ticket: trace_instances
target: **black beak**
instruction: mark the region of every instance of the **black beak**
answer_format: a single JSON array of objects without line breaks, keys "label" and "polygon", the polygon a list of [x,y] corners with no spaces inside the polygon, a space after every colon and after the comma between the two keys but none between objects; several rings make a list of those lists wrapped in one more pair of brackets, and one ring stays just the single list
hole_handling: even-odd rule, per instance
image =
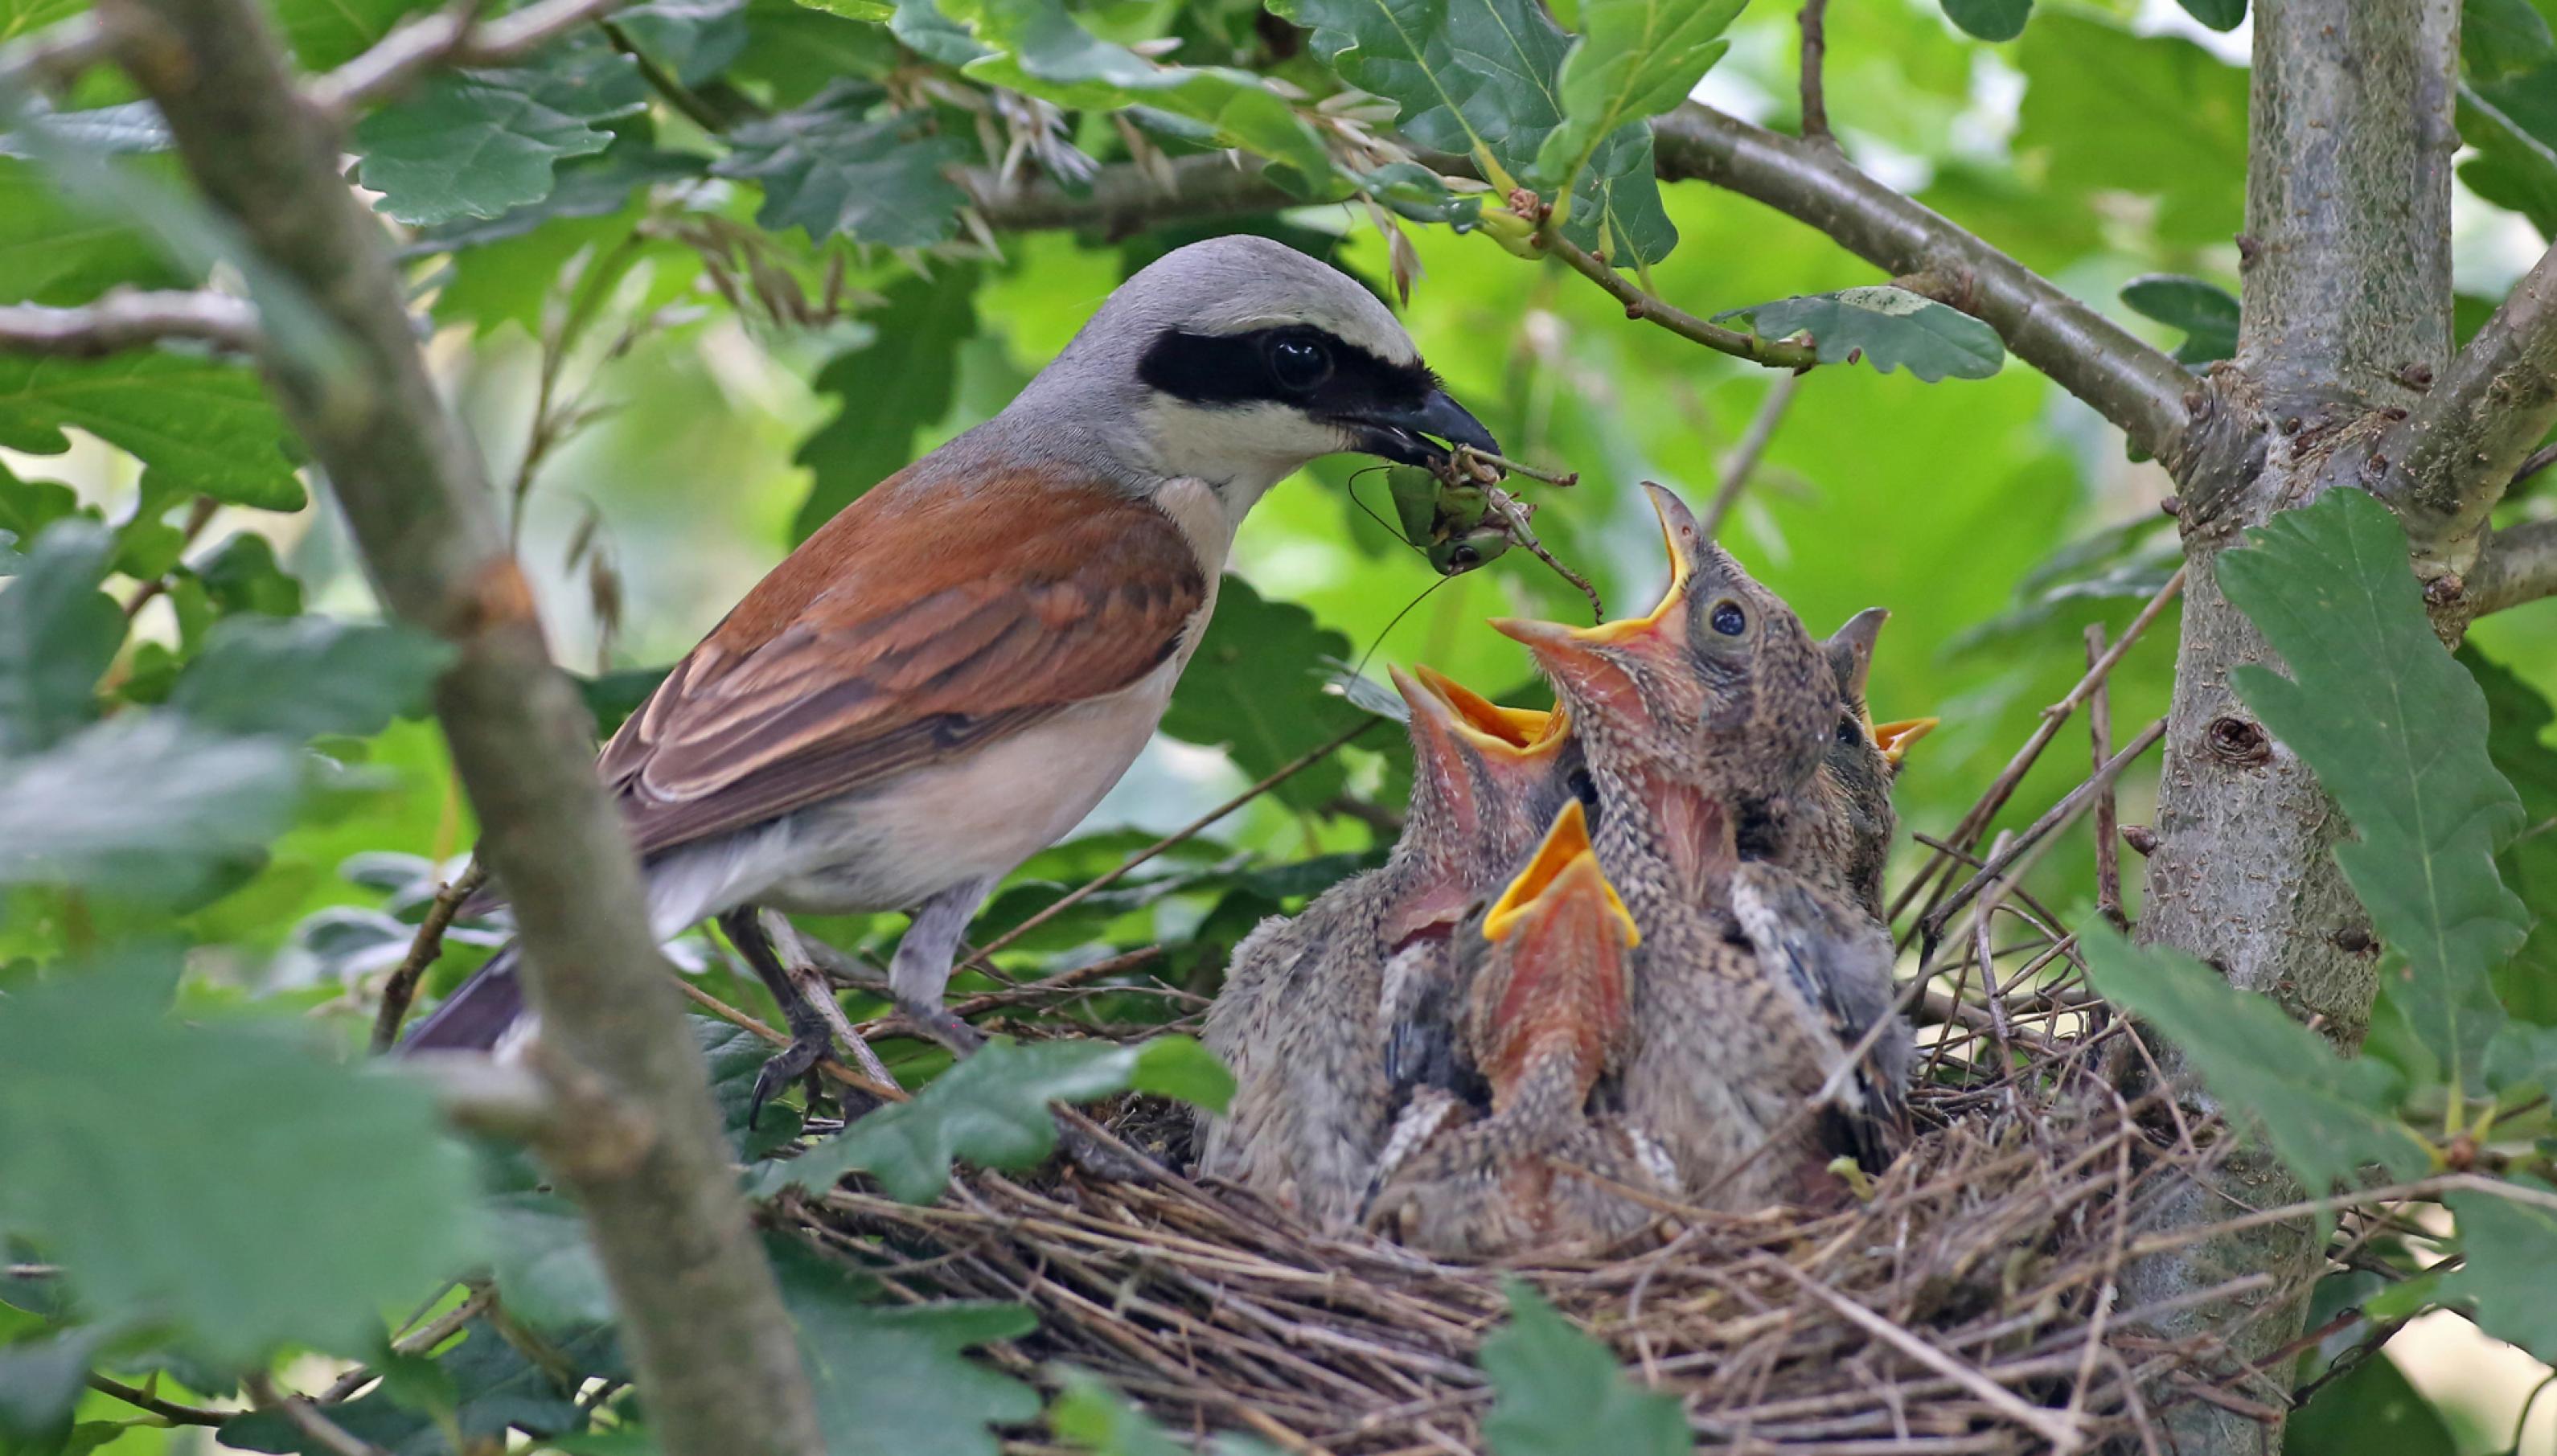
[{"label": "black beak", "polygon": [[1354,449],[1400,463],[1435,468],[1446,463],[1453,446],[1468,446],[1487,454],[1500,455],[1499,445],[1483,425],[1442,390],[1433,388],[1413,407],[1375,407],[1344,414],[1338,421],[1351,433]]}]

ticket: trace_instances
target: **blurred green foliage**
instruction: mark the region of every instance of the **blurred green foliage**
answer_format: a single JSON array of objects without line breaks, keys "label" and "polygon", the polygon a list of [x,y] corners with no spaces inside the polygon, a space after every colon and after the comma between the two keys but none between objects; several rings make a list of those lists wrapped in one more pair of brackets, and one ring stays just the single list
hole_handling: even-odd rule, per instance
[{"label": "blurred green foliage", "polygon": [[[1192,237],[1248,228],[1329,258],[1396,301],[1426,357],[1520,461],[1581,475],[1573,488],[1519,484],[1543,541],[1621,610],[1641,606],[1666,575],[1641,478],[1704,501],[1773,388],[1772,376],[1634,322],[1586,281],[1477,237],[1489,198],[1425,166],[1444,160],[1573,198],[1565,228],[1693,314],[1753,309],[1769,331],[1845,318],[1873,272],[1813,230],[1730,194],[1653,183],[1644,117],[1691,89],[1782,130],[1798,121],[1793,11],[1714,0],[1281,0],[1275,15],[1239,0],[654,0],[505,66],[442,74],[356,119],[353,170],[395,236],[440,380],[485,450],[556,642],[606,728],[793,543],[902,463],[999,410],[1125,275]],[[519,1156],[453,1140],[413,1086],[354,1066],[382,984],[476,833],[422,702],[439,654],[383,626],[335,512],[247,367],[172,349],[74,363],[0,355],[0,1449],[159,1453],[185,1437],[81,1380],[88,1371],[229,1411],[242,1369],[365,1361],[383,1379],[332,1413],[385,1450],[431,1456],[510,1428],[564,1451],[646,1450],[632,1402],[577,1399],[625,1377],[581,1225]],[[1820,632],[1877,603],[1894,613],[1871,676],[1876,717],[1942,716],[1899,785],[1904,824],[1941,835],[2085,668],[2088,624],[2116,634],[2175,567],[2168,479],[2084,407],[1936,308],[1856,320],[1866,366],[1806,375],[1721,535]],[[2233,345],[2246,127],[2241,0],[1870,0],[1829,14],[1827,111],[1856,161],[2191,362]],[[1027,1037],[793,1164],[767,1158],[803,1126],[796,1105],[743,1116],[764,1043],[722,1020],[696,1018],[729,1135],[767,1189],[855,1165],[927,1197],[955,1156],[1014,1164],[1050,1146],[1046,1099],[1139,1086],[1214,1102],[1216,1077],[1177,1039],[1139,1052],[1035,1040],[1050,1025],[1137,1034],[1195,1009],[1250,927],[1382,857],[1410,778],[1395,728],[1382,725],[1006,948],[1012,980],[1151,953],[1052,1010],[990,1020]],[[973,928],[982,945],[1266,775],[1370,721],[1329,676],[1418,660],[1523,703],[1534,675],[1485,615],[1583,613],[1579,594],[1522,550],[1443,579],[1382,471],[1336,458],[1273,492],[1243,529],[1218,617],[1151,750],[1079,835],[1025,864]],[[2375,1039],[2393,1063],[2324,1064],[2309,1032],[2215,1004],[2216,977],[2094,956],[2161,994],[2152,1014],[2256,1082],[2262,1119],[2321,1171],[2423,1159],[2396,1117],[2408,1087],[2440,1089],[2447,1060],[2483,1109],[2519,1110],[2556,1074],[2556,638],[2544,603],[2479,624],[2462,659],[2485,691],[2484,754],[2520,800],[2521,832],[2463,843],[2468,898],[2486,904],[2487,858],[2531,925],[2517,957],[2450,947],[2471,1010],[2483,977],[2500,1008],[2476,1039],[2429,1013]],[[194,206],[121,77],[100,70],[0,138],[0,303],[81,304],[110,287],[182,287],[217,270],[274,302]],[[841,1450],[990,1451],[990,1424],[1034,1418],[1034,1392],[965,1353],[1020,1328],[1009,1308],[891,1308],[801,1250],[777,1257]],[[2460,98],[2463,332],[2557,228],[2557,0],[2469,0]],[[1501,1451],[1567,1449],[1594,1408],[1630,1449],[1674,1444],[1677,1421],[1548,1311],[1526,1301],[1487,1354]],[[1274,212],[1083,231],[981,231],[956,166],[995,215],[1019,188],[1077,196],[1225,144],[1262,155],[1306,203]],[[2457,1206],[2470,1271],[2395,1292],[2450,1302],[2546,1357],[2551,1228],[2531,1205]],[[2331,1382],[2293,1430],[2304,1456],[2442,1449],[2444,1422],[2383,1357]],[[2360,799],[2399,729],[2310,751],[2315,706],[2294,731],[2376,855],[2432,862],[2460,826],[2401,816],[2439,786],[2419,775]],[[278,25],[306,68],[341,66],[430,0],[272,0]],[[1092,1450],[1154,1453],[1167,1439],[1093,1386],[1067,1378],[1051,1425]],[[2109,680],[2117,741],[2166,706],[2173,610]],[[2085,738],[2073,728],[1990,828],[2020,828],[2085,775]],[[2091,853],[2082,833],[2040,862],[2029,886],[2073,924],[2088,918]],[[703,990],[770,1017],[762,989],[706,933],[675,948]],[[439,1280],[484,1269],[496,1303],[435,1346],[392,1352],[389,1337],[476,1298]],[[504,938],[502,926],[465,919],[422,991],[442,994]],[[2402,634],[2362,648],[2441,701],[2455,672]],[[804,924],[875,975],[897,918]],[[302,1451],[311,1438],[269,1411],[227,1416],[225,1447]],[[79,16],[85,0],[0,0],[0,44]],[[908,1083],[942,1069],[936,1050],[883,1046]],[[2124,821],[2147,818],[2154,759],[2123,784]]]}]

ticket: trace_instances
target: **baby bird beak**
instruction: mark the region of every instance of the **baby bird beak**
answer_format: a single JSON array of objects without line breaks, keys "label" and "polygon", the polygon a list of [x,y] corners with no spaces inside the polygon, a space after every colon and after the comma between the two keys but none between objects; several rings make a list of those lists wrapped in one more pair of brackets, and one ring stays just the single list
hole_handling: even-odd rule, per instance
[{"label": "baby bird beak", "polygon": [[1477,828],[1481,812],[1469,763],[1481,764],[1499,790],[1522,791],[1548,772],[1567,738],[1567,721],[1562,713],[1502,707],[1427,666],[1415,666],[1411,672],[1389,667],[1393,681],[1412,711],[1412,733],[1419,770],[1431,774],[1439,795],[1466,830]]},{"label": "baby bird beak", "polygon": [[1909,747],[1936,728],[1940,721],[1931,717],[1874,725],[1871,730],[1875,741],[1887,763],[1897,772]]},{"label": "baby bird beak", "polygon": [[1548,941],[1559,932],[1575,939],[1629,949],[1640,944],[1640,930],[1601,868],[1588,835],[1585,815],[1578,800],[1567,800],[1524,869],[1508,885],[1486,916],[1482,935],[1496,944],[1524,935],[1535,941]]},{"label": "baby bird beak", "polygon": [[1646,614],[1586,627],[1530,619],[1494,618],[1489,625],[1527,646],[1547,673],[1582,698],[1628,714],[1641,715],[1643,705],[1622,665],[1629,658],[1653,657],[1665,666],[1675,661],[1687,641],[1686,596],[1702,555],[1703,537],[1699,524],[1682,500],[1663,486],[1645,481],[1645,488],[1660,520],[1671,565],[1671,580],[1659,602]]}]

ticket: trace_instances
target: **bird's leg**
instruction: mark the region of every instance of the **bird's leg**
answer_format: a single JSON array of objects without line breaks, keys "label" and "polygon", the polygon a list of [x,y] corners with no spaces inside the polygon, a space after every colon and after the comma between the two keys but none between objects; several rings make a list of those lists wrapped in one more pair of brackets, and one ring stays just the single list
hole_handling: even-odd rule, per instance
[{"label": "bird's leg", "polygon": [[899,1012],[921,1032],[959,1057],[970,1054],[983,1044],[984,1035],[949,1011],[943,1001],[960,937],[992,886],[992,878],[979,878],[958,883],[926,899],[915,911],[891,962],[889,977],[892,995]]},{"label": "bird's leg", "polygon": [[[958,1057],[970,1056],[984,1044],[985,1035],[949,1011],[943,1000],[961,935],[993,885],[992,878],[959,883],[927,899],[916,910],[890,964],[890,990],[899,1013],[919,1031]],[[1054,1113],[1060,1146],[1070,1162],[1095,1177],[1124,1182],[1151,1182],[1161,1171],[1133,1150],[1117,1147],[1078,1125],[1081,1118]]]},{"label": "bird's leg", "polygon": [[794,1079],[809,1076],[812,1105],[817,1095],[812,1070],[832,1049],[832,1034],[825,1014],[803,993],[781,962],[752,905],[726,911],[717,917],[723,931],[757,974],[780,1006],[792,1036],[789,1046],[766,1062],[758,1074],[749,1103],[749,1127],[757,1124],[761,1107]]}]

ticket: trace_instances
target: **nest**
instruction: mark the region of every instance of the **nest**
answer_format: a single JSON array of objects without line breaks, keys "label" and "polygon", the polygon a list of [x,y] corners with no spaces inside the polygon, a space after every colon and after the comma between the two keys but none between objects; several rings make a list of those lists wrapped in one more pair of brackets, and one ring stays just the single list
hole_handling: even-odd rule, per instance
[{"label": "nest", "polygon": [[[1036,1333],[991,1352],[1015,1373],[1044,1382],[1053,1362],[1097,1372],[1172,1431],[1247,1431],[1287,1450],[1340,1453],[1476,1452],[1494,1395],[1476,1360],[1482,1339],[1508,1319],[1507,1280],[1522,1279],[1615,1351],[1637,1378],[1680,1396],[1701,1444],[1793,1453],[1992,1453],[2084,1449],[2109,1437],[2161,1451],[2159,1406],[2191,1397],[2261,1411],[2205,1368],[2211,1352],[2161,1340],[2148,1317],[2221,1291],[2190,1292],[2150,1310],[2121,1307],[2121,1274],[2159,1203],[2179,1195],[2220,1137],[2186,1124],[2165,1096],[2128,1101],[2114,1089],[2147,1056],[2131,1027],[2067,983],[2008,1005],[1938,995],[1915,1103],[1923,1133],[1849,1212],[1732,1217],[1659,1203],[1660,1223],[1599,1257],[1526,1257],[1476,1264],[1439,1262],[1367,1236],[1322,1236],[1240,1188],[1173,1179],[1124,1184],[1065,1170],[1041,1179],[968,1172],[933,1206],[904,1206],[854,1182],[788,1207],[801,1229],[909,1299],[980,1298],[1025,1303],[1040,1315]],[[1184,1117],[1133,1099],[1109,1121],[1129,1143],[1177,1156],[1186,1138]]]}]

